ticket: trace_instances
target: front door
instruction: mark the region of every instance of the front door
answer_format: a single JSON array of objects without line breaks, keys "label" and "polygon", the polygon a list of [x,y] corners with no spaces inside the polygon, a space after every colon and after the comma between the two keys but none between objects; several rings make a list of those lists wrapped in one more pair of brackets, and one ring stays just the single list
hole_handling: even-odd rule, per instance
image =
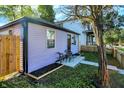
[{"label": "front door", "polygon": [[67,50],[70,51],[71,51],[71,35],[69,33],[67,36]]}]

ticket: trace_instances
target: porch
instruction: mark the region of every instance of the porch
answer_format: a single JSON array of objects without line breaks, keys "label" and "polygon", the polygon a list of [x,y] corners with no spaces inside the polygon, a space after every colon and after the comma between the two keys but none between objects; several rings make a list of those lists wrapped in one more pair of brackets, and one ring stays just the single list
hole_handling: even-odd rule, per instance
[{"label": "porch", "polygon": [[96,42],[93,32],[89,31],[88,33],[88,31],[84,33],[86,33],[86,45],[95,45],[96,43]]},{"label": "porch", "polygon": [[73,56],[70,58],[59,61],[57,63],[70,67],[74,68],[75,67],[85,58],[83,57],[79,55],[80,56]]}]

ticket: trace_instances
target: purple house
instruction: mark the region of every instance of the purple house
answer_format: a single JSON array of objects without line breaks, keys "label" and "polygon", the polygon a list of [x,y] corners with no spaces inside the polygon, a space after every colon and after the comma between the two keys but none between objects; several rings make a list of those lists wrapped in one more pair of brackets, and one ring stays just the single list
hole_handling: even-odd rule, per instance
[{"label": "purple house", "polygon": [[25,72],[25,73],[29,73],[44,67],[53,63],[57,60],[57,52],[65,53],[64,52],[66,49],[71,50],[73,54],[74,54],[78,53],[79,49],[79,34],[70,30],[64,28],[56,25],[54,24],[41,19],[37,19],[28,17],[24,17],[22,18],[17,20],[9,23],[5,25],[0,27],[0,35],[8,35],[10,34],[20,36],[21,42],[20,41],[21,47],[20,45],[21,51],[20,57],[21,59],[20,63],[21,65],[21,70]]}]

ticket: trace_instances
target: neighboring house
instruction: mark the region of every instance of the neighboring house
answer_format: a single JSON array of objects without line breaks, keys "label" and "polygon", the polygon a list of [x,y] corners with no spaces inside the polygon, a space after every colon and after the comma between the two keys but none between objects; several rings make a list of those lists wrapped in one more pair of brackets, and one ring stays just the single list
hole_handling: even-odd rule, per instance
[{"label": "neighboring house", "polygon": [[53,63],[57,60],[57,52],[61,52],[64,53],[67,49],[72,51],[73,54],[75,54],[79,52],[79,33],[75,32],[74,32],[71,30],[66,29],[62,27],[60,27],[52,23],[48,22],[44,20],[27,17],[23,17],[23,18],[17,20],[9,23],[5,25],[0,27],[0,35],[10,35],[8,34],[20,36],[21,42],[21,62],[23,62],[23,69],[25,73],[29,73],[36,70],[44,67]]},{"label": "neighboring house", "polygon": [[90,25],[83,25],[80,21],[71,19],[70,20],[58,22],[56,24],[63,26],[63,27],[74,31],[80,33],[79,39],[80,45],[94,45],[95,43],[95,38],[93,34],[93,32]]}]

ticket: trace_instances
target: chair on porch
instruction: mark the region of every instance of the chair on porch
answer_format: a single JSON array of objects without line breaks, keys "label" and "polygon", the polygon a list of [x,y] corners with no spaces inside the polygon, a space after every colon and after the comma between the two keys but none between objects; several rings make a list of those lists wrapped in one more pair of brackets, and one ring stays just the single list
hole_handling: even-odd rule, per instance
[{"label": "chair on porch", "polygon": [[73,57],[72,51],[66,50],[65,51],[65,56],[66,62],[68,58],[69,59],[69,63]]},{"label": "chair on porch", "polygon": [[59,60],[61,64],[63,60],[64,62],[65,56],[63,53],[59,52],[56,53],[60,56],[57,58],[58,62]]}]

